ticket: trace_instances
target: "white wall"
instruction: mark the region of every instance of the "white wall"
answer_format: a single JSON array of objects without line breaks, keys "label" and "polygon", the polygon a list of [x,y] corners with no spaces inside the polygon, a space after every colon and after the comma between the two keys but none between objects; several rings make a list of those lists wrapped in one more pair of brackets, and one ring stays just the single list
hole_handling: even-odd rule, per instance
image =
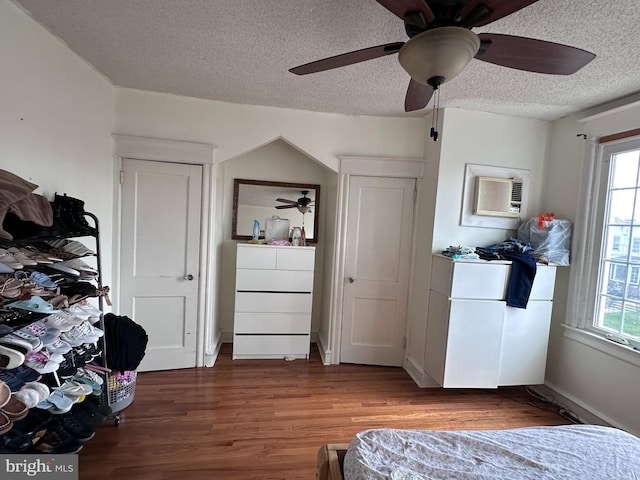
[{"label": "white wall", "polygon": [[441,139],[442,143],[439,168],[433,243],[433,252],[440,252],[448,245],[486,246],[503,240],[516,232],[510,230],[464,226],[460,226],[460,214],[462,207],[465,166],[468,163],[530,170],[529,195],[528,211],[535,217],[539,213],[544,174],[544,167],[548,138],[548,123],[543,121],[455,109],[445,109]]},{"label": "white wall", "polygon": [[516,232],[511,230],[465,226],[460,225],[466,163],[530,170],[529,212],[539,211],[548,139],[548,123],[537,120],[446,108],[440,116],[442,123],[439,127],[440,139],[437,143],[427,139],[425,147],[425,174],[420,191],[420,198],[417,210],[420,222],[417,233],[417,248],[411,297],[405,366],[415,380],[422,386],[435,385],[434,381],[423,370],[425,351],[428,299],[430,284],[431,253],[438,253],[450,245],[483,246],[502,241]]},{"label": "white wall", "polygon": [[116,133],[217,144],[216,163],[223,162],[281,137],[300,150],[334,171],[339,169],[339,155],[421,158],[425,125],[424,118],[403,118],[350,116],[226,103],[129,89],[116,88]]},{"label": "white wall", "polygon": [[[566,321],[569,268],[560,268],[556,283],[546,380],[545,384],[580,407],[619,427],[640,436],[640,417],[637,406],[640,395],[640,368],[612,354],[613,346],[598,347],[564,335],[565,331],[561,324]],[[597,137],[640,127],[640,105],[629,102],[630,108],[618,108],[606,113],[607,107],[600,108],[553,122],[542,206],[543,210],[555,210],[559,218],[567,218],[575,223],[580,191],[580,185],[584,160],[585,141],[576,136],[581,133]],[[590,117],[588,121],[579,121],[585,117]]]},{"label": "white wall", "polygon": [[[221,333],[232,331],[232,306],[228,299],[232,298],[234,274],[232,267],[235,253],[230,237],[233,177],[271,180],[298,181],[326,184],[330,187],[322,189],[322,201],[325,218],[320,220],[326,245],[332,242],[336,216],[336,198],[324,197],[329,194],[337,195],[337,180],[332,172],[339,171],[339,155],[352,155],[382,157],[422,158],[425,121],[421,118],[385,118],[338,115],[225,103],[129,89],[116,88],[115,131],[122,134],[216,144],[215,160],[217,173],[216,186],[225,190],[214,195],[222,204],[216,205],[220,220],[215,230],[223,235],[214,239],[220,273],[218,304],[219,318],[213,329],[213,341],[218,343]],[[328,257],[324,251],[325,245],[320,242],[317,268],[320,281],[314,285],[322,292],[314,300],[314,318],[312,328],[321,332],[320,337],[327,338],[329,327],[327,323],[330,294],[326,289],[328,280],[322,276],[333,272],[333,245],[327,247]],[[252,166],[233,171],[240,158],[244,158]],[[325,181],[318,181],[320,172],[325,172]],[[270,160],[265,162],[265,151]]]},{"label": "white wall", "polygon": [[226,208],[223,213],[224,242],[222,248],[220,293],[219,326],[223,333],[233,333],[235,277],[235,253],[236,241],[231,239],[231,226],[233,195],[233,180],[237,178],[247,179],[320,184],[319,215],[320,233],[316,247],[316,267],[314,283],[314,299],[312,321],[312,332],[318,331],[322,311],[324,250],[326,243],[322,225],[326,224],[327,213],[323,207],[326,202],[326,194],[323,189],[327,176],[333,177],[337,175],[293,148],[280,139],[228,161],[221,166],[224,178],[224,195]]},{"label": "white wall", "polygon": [[109,82],[38,25],[20,9],[6,0],[0,2],[0,137],[0,167],[41,186],[36,192],[52,200],[55,193],[65,193],[85,201],[85,209],[97,215],[100,220],[104,285],[111,284],[112,219],[113,215],[113,174],[111,133],[113,122],[114,89]]}]

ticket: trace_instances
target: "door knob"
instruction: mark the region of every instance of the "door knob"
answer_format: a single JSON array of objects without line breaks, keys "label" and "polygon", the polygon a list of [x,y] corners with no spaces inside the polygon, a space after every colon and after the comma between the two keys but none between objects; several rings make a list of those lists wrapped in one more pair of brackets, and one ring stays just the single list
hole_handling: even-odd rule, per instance
[{"label": "door knob", "polygon": [[354,283],[355,279],[353,277],[349,276],[348,278],[347,276],[347,282],[350,283]]},{"label": "door knob", "polygon": [[185,275],[184,279],[190,281],[191,281],[195,278],[194,277],[192,274],[189,274]]}]

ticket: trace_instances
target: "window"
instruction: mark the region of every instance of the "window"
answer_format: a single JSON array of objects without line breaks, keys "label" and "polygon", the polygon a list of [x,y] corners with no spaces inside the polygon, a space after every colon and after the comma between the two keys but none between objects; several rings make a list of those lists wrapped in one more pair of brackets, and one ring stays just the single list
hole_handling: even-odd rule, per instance
[{"label": "window", "polygon": [[618,251],[620,250],[620,236],[615,235],[613,238],[613,240],[612,249]]},{"label": "window", "polygon": [[597,174],[599,182],[599,191],[593,206],[596,212],[601,212],[595,223],[593,231],[594,236],[600,236],[601,240],[594,239],[596,247],[593,252],[592,265],[593,272],[598,280],[594,294],[590,295],[593,307],[592,322],[584,324],[586,328],[604,334],[613,333],[640,341],[640,291],[638,287],[640,274],[640,140],[633,143],[625,142],[604,146],[601,151],[599,170]]}]

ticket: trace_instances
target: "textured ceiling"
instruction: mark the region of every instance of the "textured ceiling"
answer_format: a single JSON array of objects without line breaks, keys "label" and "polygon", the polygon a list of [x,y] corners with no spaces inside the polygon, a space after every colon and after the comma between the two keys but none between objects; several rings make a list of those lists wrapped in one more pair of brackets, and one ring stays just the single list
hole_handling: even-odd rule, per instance
[{"label": "textured ceiling", "polygon": [[[409,78],[393,55],[330,71],[297,77],[287,71],[291,67],[329,56],[380,44],[407,40],[402,21],[372,0],[12,0],[24,8],[40,23],[108,78],[114,85],[230,102],[359,115],[408,116],[402,109]],[[473,31],[519,35],[567,44],[595,53],[598,57],[575,75],[561,77],[517,71],[475,60],[456,78],[442,86],[440,106],[452,107],[544,119],[552,119],[640,91],[640,0],[541,0],[519,12]],[[410,115],[424,115],[423,110]]]}]

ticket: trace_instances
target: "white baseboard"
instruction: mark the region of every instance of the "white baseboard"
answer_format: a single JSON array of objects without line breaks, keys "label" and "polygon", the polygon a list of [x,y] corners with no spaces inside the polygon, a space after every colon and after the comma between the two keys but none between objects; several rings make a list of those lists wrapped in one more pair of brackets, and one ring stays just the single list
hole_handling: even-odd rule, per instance
[{"label": "white baseboard", "polygon": [[438,383],[425,372],[422,369],[412,358],[407,357],[405,359],[403,367],[414,381],[420,388],[428,388],[441,387]]},{"label": "white baseboard", "polygon": [[326,347],[323,343],[321,339],[316,333],[312,333],[312,340],[315,334],[315,342],[318,348],[321,358],[323,365],[332,365],[332,354],[331,350]]},{"label": "white baseboard", "polygon": [[552,384],[530,386],[529,388],[535,392],[547,398],[552,397],[554,403],[561,405],[564,409],[573,414],[583,423],[607,426],[611,426],[625,430],[625,426],[617,424],[610,418],[585,404],[578,399]]}]

